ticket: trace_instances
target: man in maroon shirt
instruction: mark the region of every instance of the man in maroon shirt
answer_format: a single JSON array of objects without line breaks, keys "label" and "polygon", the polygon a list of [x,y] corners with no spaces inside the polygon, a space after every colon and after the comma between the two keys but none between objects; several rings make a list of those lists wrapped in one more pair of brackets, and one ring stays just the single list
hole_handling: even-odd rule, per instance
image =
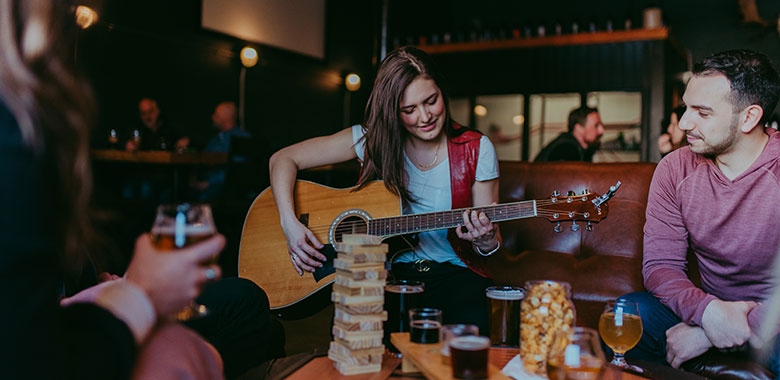
[{"label": "man in maroon shirt", "polygon": [[[777,207],[780,201],[780,134],[763,126],[777,105],[780,80],[770,60],[762,54],[744,50],[734,50],[715,54],[696,64],[683,98],[687,108],[679,123],[690,145],[672,152],[659,163],[650,188],[644,231],[643,273],[645,286],[649,293],[635,293],[625,296],[638,303],[644,327],[643,339],[627,356],[658,362],[666,362],[675,367],[710,350],[740,350],[755,340],[764,307],[761,303],[769,294],[772,284],[771,267],[780,243],[780,219]],[[687,252],[695,255],[701,275],[701,287],[697,286],[687,277]]]}]

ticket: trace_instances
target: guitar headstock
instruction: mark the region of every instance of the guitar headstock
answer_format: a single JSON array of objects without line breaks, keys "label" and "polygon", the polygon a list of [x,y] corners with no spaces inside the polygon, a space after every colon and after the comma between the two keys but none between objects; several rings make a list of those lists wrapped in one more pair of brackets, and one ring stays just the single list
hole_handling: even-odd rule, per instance
[{"label": "guitar headstock", "polygon": [[550,198],[536,201],[536,206],[537,216],[543,217],[556,224],[554,228],[554,232],[562,232],[561,222],[572,222],[570,229],[577,232],[581,227],[576,222],[585,222],[585,228],[588,232],[592,230],[592,222],[599,222],[607,216],[609,210],[608,203],[622,183],[618,181],[616,185],[610,187],[609,191],[602,196],[592,192],[588,189],[583,190],[580,194],[570,191],[565,195],[561,195],[557,190],[553,192]]}]

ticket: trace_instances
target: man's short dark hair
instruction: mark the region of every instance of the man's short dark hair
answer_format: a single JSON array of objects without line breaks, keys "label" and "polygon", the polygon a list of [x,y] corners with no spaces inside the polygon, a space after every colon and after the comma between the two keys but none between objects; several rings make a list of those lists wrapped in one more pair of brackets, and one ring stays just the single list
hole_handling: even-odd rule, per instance
[{"label": "man's short dark hair", "polygon": [[572,110],[569,115],[568,120],[568,131],[571,132],[573,131],[576,124],[580,124],[584,126],[586,125],[588,115],[595,112],[595,113],[599,112],[597,108],[593,108],[586,106],[582,106],[582,107]]},{"label": "man's short dark hair", "polygon": [[780,79],[770,59],[764,54],[749,50],[741,49],[716,53],[696,63],[693,68],[693,76],[724,75],[730,82],[731,93],[730,100],[733,106],[734,112],[738,112],[751,105],[759,105],[763,108],[762,124],[770,118],[778,101],[778,91],[780,91]]}]

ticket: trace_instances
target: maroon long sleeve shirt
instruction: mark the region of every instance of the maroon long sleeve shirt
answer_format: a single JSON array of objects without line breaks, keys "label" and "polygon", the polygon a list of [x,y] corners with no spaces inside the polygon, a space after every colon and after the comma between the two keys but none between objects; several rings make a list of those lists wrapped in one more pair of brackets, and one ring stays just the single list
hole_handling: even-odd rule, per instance
[{"label": "maroon long sleeve shirt", "polygon": [[[733,180],[729,180],[720,170],[712,159],[694,153],[687,147],[676,150],[663,159],[657,167],[650,188],[644,230],[644,247],[643,272],[645,287],[685,322],[701,326],[703,312],[711,300],[762,302],[769,295],[772,284],[771,268],[780,242],[780,133],[768,128],[769,140],[763,151],[752,165]],[[686,254],[689,246],[696,255],[701,273],[701,288],[695,286],[686,275]],[[751,311],[748,318],[751,327],[756,333],[764,310],[763,305]]]}]

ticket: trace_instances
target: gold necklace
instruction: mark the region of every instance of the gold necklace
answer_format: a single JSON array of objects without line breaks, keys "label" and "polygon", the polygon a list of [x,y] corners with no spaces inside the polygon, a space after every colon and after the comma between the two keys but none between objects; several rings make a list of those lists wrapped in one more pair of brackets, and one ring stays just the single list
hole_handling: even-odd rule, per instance
[{"label": "gold necklace", "polygon": [[420,163],[418,158],[417,160],[416,158],[417,164],[418,166],[424,170],[428,170],[434,167],[436,164],[438,160],[438,153],[440,149],[441,144],[441,140],[439,140],[435,154],[434,158],[430,164],[426,165]]}]

